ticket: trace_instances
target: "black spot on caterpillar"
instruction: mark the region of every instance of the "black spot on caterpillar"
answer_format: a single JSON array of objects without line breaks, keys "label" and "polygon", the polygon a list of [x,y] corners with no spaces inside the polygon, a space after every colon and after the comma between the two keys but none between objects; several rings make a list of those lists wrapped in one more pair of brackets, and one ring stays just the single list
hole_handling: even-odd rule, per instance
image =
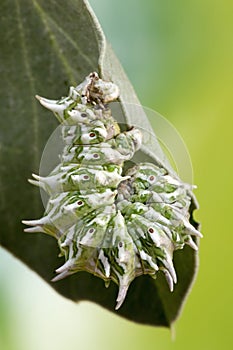
[{"label": "black spot on caterpillar", "polygon": [[123,167],[124,163],[132,158],[135,152],[141,147],[142,133],[136,128],[131,128],[123,132],[114,118],[108,105],[119,97],[119,89],[115,84],[101,80],[94,71],[79,86],[70,88],[68,97],[57,100],[50,100],[37,96],[40,103],[53,112],[62,125],[62,136],[65,143],[60,163],[47,177],[34,175],[30,183],[39,186],[50,195],[44,216],[37,220],[23,221],[24,224],[31,226],[25,232],[43,232],[56,238],[65,263],[55,271],[59,274],[52,281],[56,281],[79,271],[86,271],[103,279],[107,286],[111,280],[119,286],[116,309],[120,308],[126,297],[128,287],[135,277],[149,273],[154,279],[159,270],[163,272],[172,292],[177,279],[173,263],[173,252],[186,244],[196,250],[198,249],[191,236],[202,236],[189,222],[189,210],[191,201],[190,192],[191,186],[183,183],[171,175],[163,168],[151,163],[141,163],[129,168],[124,174]]}]

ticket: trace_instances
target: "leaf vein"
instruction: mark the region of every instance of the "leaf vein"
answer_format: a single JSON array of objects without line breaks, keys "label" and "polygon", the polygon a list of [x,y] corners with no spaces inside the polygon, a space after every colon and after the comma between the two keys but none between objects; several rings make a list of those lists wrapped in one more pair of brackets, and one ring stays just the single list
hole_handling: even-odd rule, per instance
[{"label": "leaf vein", "polygon": [[[20,4],[19,0],[15,0],[16,8],[17,19],[19,31],[19,36],[20,36],[23,59],[25,67],[26,74],[28,78],[29,84],[29,89],[32,91],[31,95],[32,97],[35,93],[35,85],[33,76],[30,64],[30,61],[28,52],[26,44],[26,37],[24,27],[22,22]],[[32,98],[31,97],[32,119],[33,144],[32,145],[33,155],[34,167],[38,166],[40,158],[39,151],[38,142],[39,144],[38,125],[38,115],[36,106]],[[36,212],[38,208],[38,200],[34,199],[34,206]]]},{"label": "leaf vein", "polygon": [[53,20],[51,16],[43,10],[43,8],[38,4],[37,0],[33,0],[33,3],[41,18],[41,19],[45,26],[49,34],[49,36],[54,48],[58,54],[58,56],[63,64],[66,70],[70,80],[72,81],[73,77],[73,74],[69,64],[65,56],[62,52],[62,50],[60,50],[58,42],[55,35],[52,32],[49,22],[53,24],[56,28],[66,39],[77,51],[80,56],[91,66],[94,66],[94,61],[91,59],[85,54],[83,52],[76,42],[61,28],[55,20]]}]

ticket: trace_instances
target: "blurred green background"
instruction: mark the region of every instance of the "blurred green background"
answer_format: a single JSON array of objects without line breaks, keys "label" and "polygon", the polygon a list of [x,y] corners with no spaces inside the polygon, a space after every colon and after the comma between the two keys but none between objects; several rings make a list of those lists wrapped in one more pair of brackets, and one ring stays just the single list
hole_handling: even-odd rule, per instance
[{"label": "blurred green background", "polygon": [[194,286],[181,315],[174,328],[173,340],[170,332],[166,329],[143,326],[132,323],[118,317],[93,304],[85,302],[77,305],[61,297],[25,266],[1,249],[0,256],[0,349],[7,350],[92,349],[111,350],[142,349],[196,349],[215,350],[233,348],[232,263],[233,232],[231,227],[233,187],[232,183],[233,161],[233,100],[232,96],[233,66],[233,2],[229,0],[154,1],[132,0],[117,1],[109,0],[92,0],[91,3],[101,23],[106,34],[122,63],[143,105],[156,110],[172,122],[183,138],[189,150],[194,170],[194,183],[199,186],[195,192],[201,208],[195,214],[196,219],[201,222],[204,238],[201,242],[200,255],[200,269]]}]

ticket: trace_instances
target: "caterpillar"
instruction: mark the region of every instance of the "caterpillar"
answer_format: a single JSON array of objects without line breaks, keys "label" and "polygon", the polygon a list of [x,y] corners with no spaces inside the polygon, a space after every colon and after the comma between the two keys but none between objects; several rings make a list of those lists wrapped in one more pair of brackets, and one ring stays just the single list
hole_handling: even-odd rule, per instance
[{"label": "caterpillar", "polygon": [[119,288],[115,309],[119,309],[124,301],[130,284],[136,277],[147,274],[156,279],[158,271],[163,272],[170,290],[173,291],[177,278],[173,262],[173,252],[188,245],[194,250],[198,249],[194,239],[203,235],[189,222],[191,199],[190,191],[192,187],[182,182],[162,167],[152,163],[140,163],[130,167],[125,171],[124,166],[141,147],[142,135],[139,129],[132,127],[123,132],[112,114],[109,104],[119,98],[119,89],[114,83],[100,79],[97,73],[93,72],[77,87],[70,87],[68,97],[64,97],[59,100],[50,100],[36,95],[41,105],[52,111],[62,126],[62,135],[65,145],[59,163],[46,178],[33,174],[33,178],[29,182],[40,187],[49,194],[49,198],[44,216],[37,220],[22,221],[27,225],[26,232],[42,232],[52,236],[57,240],[61,255],[66,262],[56,270],[57,276],[51,281],[57,281],[79,271],[85,271],[102,278],[107,287],[112,280]]}]

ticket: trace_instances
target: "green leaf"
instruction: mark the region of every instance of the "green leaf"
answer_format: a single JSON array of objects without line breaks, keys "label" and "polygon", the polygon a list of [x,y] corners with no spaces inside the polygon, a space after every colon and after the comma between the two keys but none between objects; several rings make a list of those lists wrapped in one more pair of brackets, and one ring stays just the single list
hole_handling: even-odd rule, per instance
[{"label": "green leaf", "polygon": [[[55,119],[37,103],[33,95],[37,94],[51,98],[57,98],[66,93],[70,85],[78,84],[92,71],[99,71],[104,79],[110,79],[120,86],[121,94],[121,105],[123,120],[127,123],[133,125],[143,124],[144,128],[153,132],[142,109],[131,107],[127,103],[139,104],[135,93],[113,51],[106,42],[100,26],[87,1],[77,0],[64,1],[58,0],[23,0],[9,1],[5,0],[0,3],[1,20],[0,24],[1,38],[0,70],[1,74],[0,88],[1,104],[0,133],[0,244],[7,249],[35,271],[62,295],[75,301],[91,300],[116,313],[136,322],[169,327],[176,318],[195,274],[197,254],[188,247],[181,251],[175,253],[175,265],[179,281],[173,293],[169,292],[162,275],[155,281],[147,276],[138,277],[132,284],[125,302],[118,312],[114,311],[117,288],[113,283],[106,290],[103,281],[87,273],[79,273],[56,283],[50,283],[54,270],[62,263],[58,257],[57,242],[52,238],[42,234],[24,234],[21,219],[42,217],[43,209],[39,191],[26,182],[33,172],[38,173],[40,160],[46,141],[57,125]],[[161,164],[172,171],[155,137],[153,144],[144,146],[139,154],[139,158]],[[196,206],[194,201],[192,211]]]}]

